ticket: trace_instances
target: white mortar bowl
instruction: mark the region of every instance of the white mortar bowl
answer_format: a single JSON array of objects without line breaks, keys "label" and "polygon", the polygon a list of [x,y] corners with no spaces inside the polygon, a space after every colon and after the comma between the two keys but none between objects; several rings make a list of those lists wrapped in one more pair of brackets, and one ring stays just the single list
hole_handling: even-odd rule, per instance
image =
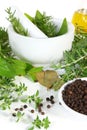
[{"label": "white mortar bowl", "polygon": [[66,34],[55,37],[49,38],[38,38],[22,36],[22,35],[16,33],[10,24],[9,28],[8,26],[8,30],[9,42],[11,47],[16,56],[20,57],[19,58],[31,63],[32,65],[37,66],[51,66],[49,65],[54,64],[59,63],[57,62],[63,58],[63,52],[66,50],[70,50],[72,46],[72,42],[74,38],[74,27],[71,22],[70,24],[68,21],[68,32]]}]

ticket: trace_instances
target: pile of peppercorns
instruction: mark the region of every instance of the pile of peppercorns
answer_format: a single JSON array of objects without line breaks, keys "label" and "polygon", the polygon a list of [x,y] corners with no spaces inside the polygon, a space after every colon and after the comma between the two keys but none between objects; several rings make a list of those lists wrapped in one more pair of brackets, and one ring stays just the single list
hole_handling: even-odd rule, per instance
[{"label": "pile of peppercorns", "polygon": [[62,96],[64,101],[67,106],[68,106],[72,109],[80,113],[87,115],[87,81],[85,81],[87,80],[77,79],[71,83],[67,84],[62,92]]}]

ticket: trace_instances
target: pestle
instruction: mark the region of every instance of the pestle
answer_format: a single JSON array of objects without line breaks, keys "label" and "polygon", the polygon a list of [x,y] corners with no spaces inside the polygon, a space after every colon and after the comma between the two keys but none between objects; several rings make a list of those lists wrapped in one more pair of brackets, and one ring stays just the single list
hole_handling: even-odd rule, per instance
[{"label": "pestle", "polygon": [[23,13],[22,15],[22,13],[17,7],[13,6],[11,6],[11,8],[12,12],[16,11],[15,12],[14,16],[19,19],[21,23],[24,27],[26,30],[27,28],[30,35],[30,37],[37,38],[48,38],[41,30],[28,19],[27,20],[26,15],[25,17]]}]

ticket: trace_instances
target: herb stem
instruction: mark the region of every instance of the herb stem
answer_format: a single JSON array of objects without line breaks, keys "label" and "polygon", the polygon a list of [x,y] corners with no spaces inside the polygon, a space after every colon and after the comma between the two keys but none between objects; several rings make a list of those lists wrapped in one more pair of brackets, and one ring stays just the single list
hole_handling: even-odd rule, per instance
[{"label": "herb stem", "polygon": [[65,68],[77,63],[82,60],[86,58],[87,56],[87,54],[83,56],[72,62],[65,65],[63,65],[62,64],[61,69],[64,68]]}]

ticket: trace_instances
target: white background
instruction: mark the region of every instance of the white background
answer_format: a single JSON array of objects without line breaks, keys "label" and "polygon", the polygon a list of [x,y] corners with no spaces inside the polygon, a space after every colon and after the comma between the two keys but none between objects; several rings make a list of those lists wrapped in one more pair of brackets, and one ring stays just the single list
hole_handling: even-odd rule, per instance
[{"label": "white background", "polygon": [[45,14],[58,18],[63,18],[65,17],[69,20],[67,21],[71,21],[74,11],[81,8],[87,8],[87,0],[0,0],[1,1],[0,6],[0,26],[7,26],[6,14],[4,10],[8,7],[14,5],[18,7],[22,12],[26,12],[33,16],[34,16],[35,13],[37,9],[43,12],[43,11],[47,13]]},{"label": "white background", "polygon": [[[22,12],[26,12],[33,16],[35,13],[37,9],[43,12],[44,11],[49,15],[50,15],[57,18],[62,18],[66,17],[69,21],[71,21],[74,11],[81,8],[87,8],[87,0],[0,0],[0,26],[7,26],[8,24],[7,19],[6,21],[6,16],[5,9],[9,7],[10,6],[14,5],[18,7]],[[86,120],[87,120],[87,118],[84,122],[86,124],[81,124],[82,120],[81,122],[80,119],[74,121],[74,119],[68,119],[68,122],[67,119],[69,115],[66,112],[66,119],[64,120],[60,118],[59,117],[58,124],[59,122],[58,126],[60,126],[59,130],[87,130]],[[4,116],[3,118],[1,114],[0,115],[0,130],[8,130],[6,129],[12,130],[14,129],[18,130],[22,130],[23,129],[23,125],[21,129],[20,124],[19,126],[18,124],[17,126],[13,123],[10,124],[7,119],[7,117],[5,121],[4,118]],[[61,115],[60,112],[57,114]],[[57,126],[57,121],[56,124]],[[56,130],[57,130],[57,128],[55,129]],[[57,127],[56,125],[55,127]],[[51,129],[53,130],[53,129],[55,128]]]}]

